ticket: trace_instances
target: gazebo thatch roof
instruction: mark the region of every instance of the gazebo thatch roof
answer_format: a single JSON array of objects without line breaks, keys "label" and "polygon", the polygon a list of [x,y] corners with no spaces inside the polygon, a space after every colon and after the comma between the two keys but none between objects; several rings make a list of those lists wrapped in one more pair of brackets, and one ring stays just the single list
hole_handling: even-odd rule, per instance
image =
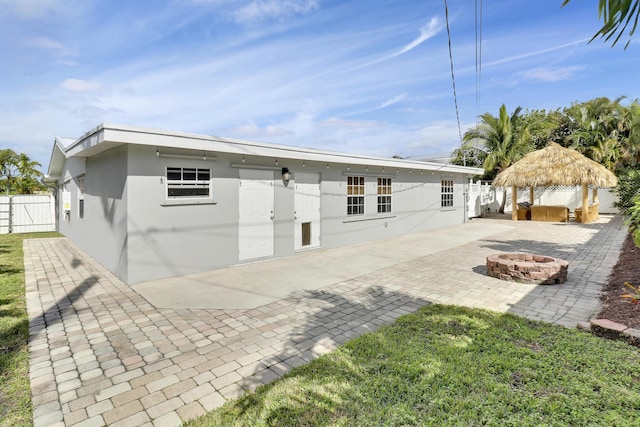
[{"label": "gazebo thatch roof", "polygon": [[609,188],[617,185],[617,178],[613,173],[600,164],[584,156],[575,150],[563,147],[551,141],[545,148],[527,154],[521,159],[497,175],[493,182],[493,186],[508,187],[514,186],[519,188],[564,185],[570,186],[579,185],[589,185],[601,188]]}]

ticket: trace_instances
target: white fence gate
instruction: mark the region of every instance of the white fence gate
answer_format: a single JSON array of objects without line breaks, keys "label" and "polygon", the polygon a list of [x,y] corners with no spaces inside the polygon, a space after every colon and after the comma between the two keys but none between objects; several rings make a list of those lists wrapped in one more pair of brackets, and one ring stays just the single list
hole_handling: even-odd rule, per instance
[{"label": "white fence gate", "polygon": [[[490,182],[479,182],[469,183],[469,195],[468,214],[470,218],[497,212],[502,201],[503,191],[507,191],[505,213],[511,213],[511,188],[492,187]],[[534,189],[534,204],[543,205],[559,205],[569,207],[572,212],[582,204],[582,186],[555,186],[546,188],[540,187]],[[609,189],[600,189],[598,193],[600,213],[618,213],[618,209],[614,205],[617,199],[616,193]],[[517,202],[529,201],[529,189],[518,189]],[[589,193],[590,200],[593,194],[590,188]]]},{"label": "white fence gate", "polygon": [[55,210],[55,198],[51,195],[16,195],[14,196],[0,196],[0,234],[56,231]]}]

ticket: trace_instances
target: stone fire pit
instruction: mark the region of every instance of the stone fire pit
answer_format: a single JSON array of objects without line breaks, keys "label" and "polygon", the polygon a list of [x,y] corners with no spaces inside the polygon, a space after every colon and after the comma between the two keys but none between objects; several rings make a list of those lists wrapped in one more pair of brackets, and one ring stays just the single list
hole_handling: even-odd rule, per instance
[{"label": "stone fire pit", "polygon": [[487,257],[487,275],[504,280],[532,284],[559,284],[566,281],[569,262],[558,258],[528,254],[495,254]]}]

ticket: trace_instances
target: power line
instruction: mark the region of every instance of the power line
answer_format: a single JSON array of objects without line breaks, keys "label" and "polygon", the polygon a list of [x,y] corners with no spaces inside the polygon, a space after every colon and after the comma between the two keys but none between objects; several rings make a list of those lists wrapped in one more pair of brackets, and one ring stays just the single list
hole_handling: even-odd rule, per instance
[{"label": "power line", "polygon": [[[476,116],[476,129],[478,126],[478,110],[480,102],[482,67],[482,52],[483,8],[483,0],[474,0],[475,42],[475,66]],[[456,86],[452,51],[451,36],[447,0],[444,0],[445,12],[445,17],[448,40],[448,43],[453,93],[457,124],[461,148],[463,142],[459,115],[459,111],[457,99]],[[463,164],[466,165],[466,156],[463,150]]]},{"label": "power line", "polygon": [[460,123],[458,106],[457,99],[455,78],[452,51],[451,40],[451,36],[449,24],[449,16],[448,11],[447,0],[444,0],[445,12],[446,26],[448,38],[448,43],[450,62],[452,81],[454,100],[457,122],[458,129],[460,141],[462,144],[462,136]]}]

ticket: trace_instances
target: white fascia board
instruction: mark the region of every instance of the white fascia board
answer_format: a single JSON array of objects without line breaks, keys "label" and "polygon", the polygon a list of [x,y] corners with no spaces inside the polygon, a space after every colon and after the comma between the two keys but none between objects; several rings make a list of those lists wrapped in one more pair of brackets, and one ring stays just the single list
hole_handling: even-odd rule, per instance
[{"label": "white fascia board", "polygon": [[101,125],[84,134],[72,144],[66,148],[65,152],[68,158],[76,156],[81,157],[88,157],[103,151],[109,148],[101,144],[104,140],[104,134],[103,125]]},{"label": "white fascia board", "polygon": [[220,153],[235,154],[241,156],[271,157],[280,161],[293,160],[334,164],[375,166],[423,171],[477,175],[484,173],[483,169],[412,160],[383,158],[342,153],[299,147],[280,145],[203,135],[113,124],[102,124],[78,139],[67,151],[67,157],[74,155],[82,157],[90,156],[122,144],[136,144],[156,147],[160,150],[164,148],[191,150],[215,154]]},{"label": "white fascia board", "polygon": [[65,148],[68,144],[73,142],[72,139],[56,137],[54,143],[47,172],[44,178],[44,182],[55,183],[61,176],[62,170],[66,161]]}]

